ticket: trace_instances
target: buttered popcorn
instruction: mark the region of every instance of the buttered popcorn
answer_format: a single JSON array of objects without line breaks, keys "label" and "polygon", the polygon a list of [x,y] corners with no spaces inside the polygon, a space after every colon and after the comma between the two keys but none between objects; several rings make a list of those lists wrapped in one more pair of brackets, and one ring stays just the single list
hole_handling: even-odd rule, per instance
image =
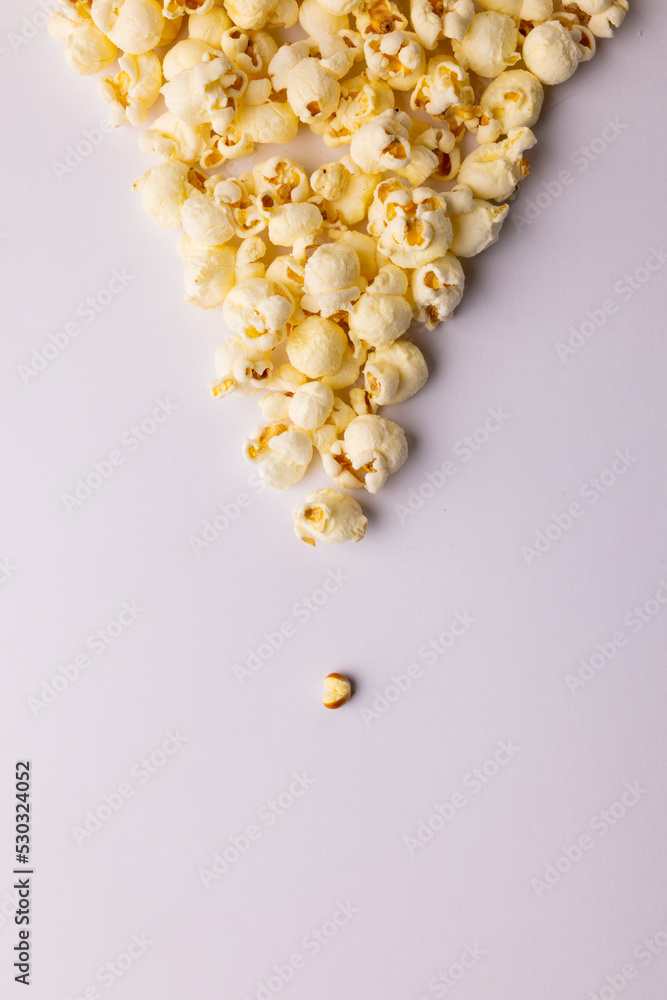
[{"label": "buttered popcorn", "polygon": [[[451,321],[465,289],[464,261],[495,243],[529,165],[526,154],[533,145],[546,87],[565,81],[595,54],[599,39],[611,37],[627,15],[628,0],[304,0],[59,0],[61,11],[50,13],[48,28],[74,72],[95,76],[112,125],[141,125],[140,148],[158,159],[135,183],[144,211],[160,226],[178,230],[186,300],[203,310],[217,310],[228,335],[216,351],[210,391],[215,399],[237,393],[257,400],[263,424],[245,440],[244,453],[267,485],[287,490],[303,479],[315,454],[332,485],[311,491],[293,513],[295,534],[306,543],[360,541],[368,524],[357,500],[340,490],[379,491],[408,458],[406,433],[382,409],[408,400],[425,386],[429,370],[416,336]],[[307,167],[293,159],[289,145],[303,126],[314,134],[320,159]]]}]

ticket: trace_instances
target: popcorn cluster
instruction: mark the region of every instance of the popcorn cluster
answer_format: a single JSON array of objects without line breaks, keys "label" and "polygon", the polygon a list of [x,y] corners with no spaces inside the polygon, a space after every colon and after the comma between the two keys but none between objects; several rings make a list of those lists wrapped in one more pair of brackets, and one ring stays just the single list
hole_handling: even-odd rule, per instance
[{"label": "popcorn cluster", "polygon": [[[217,348],[212,396],[256,394],[264,423],[245,440],[245,455],[268,484],[283,490],[301,481],[316,451],[335,488],[316,489],[294,513],[295,534],[307,543],[360,541],[367,524],[358,502],[340,489],[378,491],[408,457],[403,428],[377,411],[412,397],[429,375],[423,354],[410,338],[415,322],[430,330],[451,318],[465,287],[461,259],[474,256],[495,242],[528,165],[525,154],[533,145],[546,85],[564,82],[595,53],[598,38],[611,36],[627,12],[628,0],[410,0],[403,10],[394,0],[60,0],[62,11],[50,14],[49,31],[62,44],[66,61],[79,75],[102,74],[97,86],[114,124],[144,125],[160,98],[165,106],[140,135],[140,146],[160,160],[136,182],[145,212],[161,226],[182,230],[177,250],[184,263],[185,298],[201,309],[219,308],[232,335]],[[282,151],[240,173],[232,162],[251,156],[262,145],[285,147],[304,124],[338,156],[310,173]]]}]

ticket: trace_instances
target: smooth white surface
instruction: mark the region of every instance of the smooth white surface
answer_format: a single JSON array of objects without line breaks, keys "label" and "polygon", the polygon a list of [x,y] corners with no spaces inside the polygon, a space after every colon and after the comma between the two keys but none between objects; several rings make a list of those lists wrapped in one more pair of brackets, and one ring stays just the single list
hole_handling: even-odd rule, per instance
[{"label": "smooth white surface", "polygon": [[[433,370],[425,390],[393,413],[410,435],[411,458],[376,498],[363,497],[371,523],[362,545],[312,549],[293,537],[289,513],[309,488],[327,484],[321,470],[287,493],[255,493],[240,449],[246,429],[260,422],[252,400],[211,401],[206,389],[222,320],[185,304],[175,237],[145,218],[130,184],[149,165],[132,130],[118,130],[59,181],[52,166],[105,116],[93,81],[73,76],[43,27],[24,45],[14,40],[37,5],[0,12],[0,76],[4,90],[2,255],[4,332],[1,380],[3,517],[0,556],[11,568],[0,585],[3,763],[0,772],[0,993],[24,996],[12,979],[13,765],[27,755],[34,767],[33,999],[46,1000],[113,995],[114,1000],[267,1000],[415,1000],[433,997],[566,1000],[658,998],[666,982],[664,676],[666,606],[635,632],[624,617],[658,592],[665,566],[665,267],[626,301],[614,285],[665,243],[665,20],[662,5],[635,0],[624,26],[572,80],[552,92],[513,217],[543,194],[537,218],[525,227],[508,221],[499,243],[472,263],[464,302],[447,328],[419,337]],[[115,268],[133,276],[127,287],[28,385],[19,368],[105,286]],[[71,514],[61,498],[116,448],[124,463]],[[609,298],[619,307],[581,349],[562,362],[555,347]],[[252,499],[235,523],[197,554],[189,540],[242,491]],[[344,710],[328,713],[320,704],[322,677],[332,669],[350,672],[358,690]],[[199,874],[253,823],[261,834],[245,854],[206,889]],[[242,685],[232,670],[285,622],[295,633]],[[572,693],[565,680],[620,630],[628,641],[590,681]],[[78,845],[75,829],[125,782],[133,793],[95,834]],[[133,600],[143,612],[100,656],[85,644]],[[400,518],[396,510],[448,458],[458,470],[415,512]],[[459,614],[476,620],[433,665],[419,651]],[[32,703],[77,654],[88,651],[90,665],[41,711]],[[422,849],[406,842],[457,792],[466,804]],[[521,554],[574,501],[583,513],[541,556]],[[296,771],[315,781],[273,824],[257,812],[288,789]],[[167,397],[178,409],[134,451],[126,434]],[[581,491],[613,463],[617,451],[630,454],[625,473],[593,503]],[[340,902],[358,911],[317,954],[307,935],[337,914]],[[188,739],[147,781],[139,761],[158,750],[170,729]],[[135,933],[153,942],[119,979],[97,971],[123,954]],[[462,441],[499,408],[509,417],[467,461]],[[492,757],[503,739],[521,749],[479,788],[470,773]],[[592,846],[547,889],[538,882],[584,834]],[[584,171],[576,154],[602,134],[608,118],[624,126]],[[385,712],[378,697],[413,662],[423,671]],[[627,783],[640,786],[639,798],[611,828],[598,815],[622,798]],[[305,963],[282,989],[262,994],[260,987],[298,952]],[[451,989],[440,979],[468,947],[484,954]],[[302,609],[333,572],[340,581],[315,614]],[[566,169],[573,180],[556,199],[544,192]],[[637,974],[619,986],[628,962]],[[658,935],[655,955],[641,943]]]}]

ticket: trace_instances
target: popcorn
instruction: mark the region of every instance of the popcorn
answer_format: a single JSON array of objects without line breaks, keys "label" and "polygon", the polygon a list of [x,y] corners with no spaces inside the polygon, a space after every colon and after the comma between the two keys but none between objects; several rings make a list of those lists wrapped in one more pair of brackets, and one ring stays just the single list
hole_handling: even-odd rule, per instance
[{"label": "popcorn", "polygon": [[[367,521],[358,502],[353,498],[333,489],[318,489],[307,494],[305,504],[293,510],[294,528],[298,538],[314,546],[317,541],[330,543],[357,542],[363,538],[367,525]],[[338,708],[349,699],[351,692],[350,680],[339,674],[330,674],[325,680],[329,693],[324,700],[325,707]]]},{"label": "popcorn", "polygon": [[539,80],[533,73],[521,69],[504,71],[486,89],[480,99],[480,105],[489,117],[498,121],[502,134],[506,134],[512,129],[526,127],[531,128],[537,121],[541,112],[544,95],[543,87]]},{"label": "popcorn", "polygon": [[240,133],[246,135],[254,142],[264,144],[287,144],[295,138],[298,128],[298,120],[287,102],[270,101],[262,106],[242,107],[236,117],[235,126]]},{"label": "popcorn", "polygon": [[508,67],[514,64],[521,58],[517,50],[518,40],[518,29],[512,18],[495,11],[485,11],[475,14],[465,35],[461,41],[453,40],[452,47],[457,60],[465,67],[484,77],[495,77]]},{"label": "popcorn", "polygon": [[424,357],[417,346],[406,341],[399,340],[387,348],[376,350],[370,354],[364,369],[364,390],[375,405],[390,405],[405,401],[421,389],[428,379],[428,370]]},{"label": "popcorn", "polygon": [[412,153],[409,138],[409,117],[399,110],[385,111],[373,121],[361,127],[352,137],[350,145],[350,156],[357,166],[366,173],[370,174],[407,167],[410,162]]},{"label": "popcorn", "polygon": [[346,312],[361,295],[359,258],[353,248],[332,244],[326,244],[316,249],[306,264],[304,274],[304,288],[306,295],[302,301],[302,306],[310,312],[319,312],[321,316],[327,318],[338,312]]},{"label": "popcorn", "polygon": [[216,351],[215,360],[216,378],[209,383],[209,389],[214,397],[225,396],[235,391],[242,395],[246,395],[264,385],[271,371],[270,352],[260,351],[240,337],[233,337],[222,342]]},{"label": "popcorn", "polygon": [[425,59],[423,50],[416,36],[408,32],[396,30],[386,34],[368,34],[364,42],[364,52],[370,78],[386,80],[393,90],[406,91],[412,89],[424,69]]},{"label": "popcorn", "polygon": [[423,110],[434,117],[441,116],[450,108],[471,104],[474,99],[474,94],[467,71],[463,69],[455,59],[449,56],[439,56],[429,59],[426,72],[416,83],[410,101],[412,109],[416,111]]},{"label": "popcorn", "polygon": [[154,120],[152,127],[141,132],[139,138],[139,145],[142,151],[150,152],[162,160],[177,160],[189,165],[201,160],[207,151],[210,129],[202,126],[191,126],[181,122],[170,112],[166,112]]},{"label": "popcorn", "polygon": [[357,30],[365,37],[371,34],[385,35],[394,31],[402,31],[408,27],[408,20],[392,0],[370,0],[363,9],[355,14]]},{"label": "popcorn", "polygon": [[411,287],[417,319],[425,325],[427,329],[432,330],[440,323],[448,321],[452,316],[462,297],[465,280],[463,269],[457,257],[449,252],[442,257],[413,271],[411,278]]},{"label": "popcorn", "polygon": [[269,63],[268,70],[274,89],[278,92],[286,89],[288,75],[300,62],[309,57],[310,49],[308,42],[300,41],[292,44],[285,44],[279,47]]},{"label": "popcorn", "polygon": [[260,29],[267,23],[274,7],[274,0],[225,0],[224,6],[233,23],[243,29]]},{"label": "popcorn", "polygon": [[155,48],[160,41],[165,25],[161,4],[154,0],[92,0],[90,14],[97,27],[109,38],[111,42],[126,53],[132,55],[141,55]]},{"label": "popcorn", "polygon": [[334,480],[337,486],[354,489],[364,487],[371,493],[377,493],[386,482],[389,475],[399,469],[406,460],[408,451],[404,432],[398,424],[376,415],[362,415],[354,418],[347,427],[342,440],[335,441],[328,453],[322,456],[325,470]]},{"label": "popcorn", "polygon": [[500,201],[508,199],[512,194],[520,181],[527,173],[527,165],[522,153],[534,145],[537,140],[529,128],[511,129],[506,139],[496,143],[485,143],[474,150],[463,160],[459,172],[459,180],[470,188],[475,196],[479,198]]},{"label": "popcorn", "polygon": [[307,176],[302,167],[290,158],[275,156],[256,165],[252,172],[257,201],[265,211],[270,212],[279,206],[291,202],[303,202],[310,196],[310,189]]},{"label": "popcorn", "polygon": [[181,219],[183,227],[186,233],[193,241],[210,246],[219,246],[228,243],[236,233],[231,216],[231,212],[227,206],[218,204],[212,197],[193,188],[184,202],[181,209]]},{"label": "popcorn", "polygon": [[163,8],[163,14],[165,18],[174,19],[181,17],[186,14],[199,15],[204,15],[210,13],[213,7],[215,0],[162,0]]},{"label": "popcorn", "polygon": [[327,385],[335,391],[350,388],[358,379],[367,354],[367,349],[359,340],[356,345],[349,345],[345,348],[339,368],[331,375],[322,376],[322,382]]},{"label": "popcorn", "polygon": [[248,30],[246,33],[234,25],[222,32],[219,46],[223,53],[232,60],[235,66],[249,75],[258,74],[265,70],[278,49],[277,44],[268,32]]},{"label": "popcorn", "polygon": [[263,418],[266,424],[285,423],[289,420],[289,407],[293,394],[276,391],[268,391],[257,401],[262,413]]},{"label": "popcorn", "polygon": [[212,196],[216,204],[227,208],[230,213],[236,236],[243,238],[255,237],[266,228],[266,222],[254,196],[252,174],[243,174],[236,178],[231,178],[215,182],[215,177],[211,178]]},{"label": "popcorn", "polygon": [[124,55],[119,58],[120,71],[115,78],[108,76],[101,79],[98,84],[98,94],[110,104],[109,113],[112,124],[118,126],[128,122],[133,125],[140,125],[146,121],[148,110],[159,97],[162,80],[162,70],[160,60],[152,51],[138,56]]},{"label": "popcorn", "polygon": [[176,42],[165,55],[163,61],[163,73],[165,81],[170,81],[181,72],[187,69],[191,69],[199,63],[206,54],[215,54],[219,50],[202,39],[189,37]]},{"label": "popcorn", "polygon": [[183,122],[194,125],[210,124],[218,134],[223,135],[236,116],[237,102],[247,85],[247,76],[235,67],[227,57],[208,50],[192,68],[181,70],[161,88],[168,109]]},{"label": "popcorn", "polygon": [[222,34],[233,25],[223,6],[211,6],[204,11],[201,7],[197,12],[197,16],[188,18],[188,33],[190,38],[199,39],[207,43],[214,49],[220,49]]},{"label": "popcorn", "polygon": [[[525,38],[522,54],[525,65],[542,83],[553,85],[564,82],[574,74],[583,58],[582,46],[578,44],[576,34],[569,30],[567,26],[559,21],[553,20],[534,26]],[[589,34],[588,41],[595,36]],[[579,26],[580,37],[583,29]]]},{"label": "popcorn", "polygon": [[223,304],[223,317],[226,324],[230,329],[259,350],[271,350],[286,337],[288,323],[294,311],[294,304],[281,289],[277,287],[270,281],[263,278],[249,278],[234,286],[229,292]]},{"label": "popcorn", "polygon": [[350,142],[351,138],[365,125],[373,122],[394,106],[394,97],[392,89],[386,82],[379,80],[370,81],[367,75],[363,75],[345,80],[341,84],[341,97],[335,113],[329,121],[323,135],[324,141],[328,146],[333,147]]},{"label": "popcorn", "polygon": [[51,11],[47,24],[49,34],[55,39],[64,42],[62,51],[70,68],[80,75],[90,75],[98,73],[110,66],[116,58],[117,52],[116,46],[92,21],[85,8],[79,7],[76,11],[74,19],[68,17],[58,11]]},{"label": "popcorn", "polygon": [[[593,34],[598,37],[613,37],[614,28],[619,27],[623,21],[629,8],[628,0],[578,0],[573,6],[580,9],[588,18],[588,27]],[[566,9],[570,9],[570,5],[566,3]]]},{"label": "popcorn", "polygon": [[309,202],[302,203],[290,203],[277,207],[269,216],[268,228],[270,241],[277,246],[291,246],[295,248],[295,257],[305,252],[305,248],[313,243],[314,239],[321,231],[324,225],[321,213],[317,206]]},{"label": "popcorn", "polygon": [[312,457],[312,442],[308,432],[298,428],[289,428],[284,424],[274,424],[257,430],[245,441],[244,448],[245,457],[258,467],[258,475],[270,485],[278,489],[285,489],[294,485],[304,476]]},{"label": "popcorn", "polygon": [[319,59],[307,58],[301,60],[287,75],[286,87],[288,103],[297,117],[306,124],[316,124],[325,120],[336,110],[340,95],[340,85],[332,72],[324,67]]},{"label": "popcorn", "polygon": [[211,309],[221,305],[233,285],[235,277],[235,251],[229,247],[214,247],[194,242],[185,233],[179,242],[178,252],[184,261],[184,279],[186,294],[186,300],[203,309]]},{"label": "popcorn", "polygon": [[349,19],[347,15],[339,15],[333,13],[315,0],[303,0],[299,7],[298,18],[301,28],[316,44],[325,43],[330,39],[335,37],[342,31],[349,29]]},{"label": "popcorn", "polygon": [[493,205],[486,200],[474,198],[470,210],[459,215],[452,216],[453,237],[451,247],[452,253],[459,257],[469,258],[476,255],[497,241],[504,221],[509,211],[509,205]]},{"label": "popcorn", "polygon": [[368,217],[368,229],[371,234],[378,237],[378,247],[399,267],[414,268],[430,262],[446,253],[451,243],[452,235],[452,226],[444,211],[444,203],[435,191],[427,187],[417,188],[411,191],[399,181],[383,181],[376,189]]},{"label": "popcorn", "polygon": [[185,164],[175,160],[160,164],[150,169],[137,180],[134,187],[141,192],[143,209],[149,217],[162,226],[170,228],[177,228],[181,226],[181,217],[182,207],[192,188],[189,178],[191,169]]},{"label": "popcorn", "polygon": [[289,360],[298,371],[302,372],[311,379],[319,378],[326,375],[332,375],[339,369],[347,343],[347,338],[341,326],[329,319],[317,316],[309,316],[294,328],[287,337],[287,353]]},{"label": "popcorn", "polygon": [[332,412],[334,400],[333,390],[327,385],[318,381],[311,381],[306,383],[297,389],[290,401],[288,409],[289,418],[293,424],[303,429],[312,431],[322,426]]},{"label": "popcorn", "polygon": [[421,44],[428,50],[434,49],[440,39],[448,38],[462,41],[476,11],[471,0],[411,0],[410,7],[412,24]]},{"label": "popcorn", "polygon": [[380,270],[377,276],[349,312],[349,329],[351,338],[365,343],[376,348],[386,348],[407,331],[412,321],[412,310],[405,298],[408,286],[407,277],[401,269],[392,265],[387,265]]}]

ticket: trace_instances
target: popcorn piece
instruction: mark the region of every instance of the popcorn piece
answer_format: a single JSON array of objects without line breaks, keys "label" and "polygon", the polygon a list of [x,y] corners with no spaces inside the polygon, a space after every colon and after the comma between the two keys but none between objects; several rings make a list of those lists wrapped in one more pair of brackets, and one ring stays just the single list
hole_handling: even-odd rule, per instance
[{"label": "popcorn piece", "polygon": [[162,70],[160,60],[152,51],[138,56],[124,55],[119,58],[120,71],[115,78],[107,76],[101,79],[98,84],[98,94],[110,104],[109,112],[112,123],[117,126],[128,122],[133,125],[141,125],[146,121],[148,110],[159,97],[162,80]]},{"label": "popcorn piece", "polygon": [[289,404],[288,413],[293,424],[305,430],[313,431],[320,427],[328,418],[333,408],[334,398],[333,390],[327,385],[318,381],[307,382],[296,390]]},{"label": "popcorn piece", "polygon": [[[367,525],[367,521],[358,502],[353,498],[332,489],[318,489],[307,494],[305,504],[296,508],[293,512],[295,532],[298,538],[314,546],[316,542],[339,543],[348,541],[357,542],[363,538]],[[341,674],[329,674],[325,680],[328,691],[323,700],[325,707],[334,709],[339,707],[347,701],[351,695],[351,685],[349,680]]]},{"label": "popcorn piece", "polygon": [[309,57],[310,51],[308,43],[304,41],[300,41],[290,44],[280,46],[268,65],[268,70],[274,89],[278,92],[286,89],[288,75],[300,62]]},{"label": "popcorn piece", "polygon": [[349,185],[350,173],[341,162],[333,162],[324,165],[316,170],[311,176],[310,184],[314,192],[323,198],[330,201],[339,199],[345,194]]},{"label": "popcorn piece", "polygon": [[273,0],[225,0],[224,6],[233,23],[243,29],[261,29],[268,21],[274,6]]},{"label": "popcorn piece", "polygon": [[64,43],[62,50],[67,63],[74,72],[81,75],[91,75],[102,71],[112,64],[117,54],[116,45],[97,27],[83,7],[75,10],[73,19],[58,11],[51,11],[47,24],[49,34],[55,39]]},{"label": "popcorn piece", "polygon": [[366,74],[345,80],[341,84],[341,97],[335,114],[328,123],[328,127],[324,134],[324,140],[327,145],[333,147],[350,142],[351,138],[361,127],[374,121],[381,115],[394,107],[394,97],[392,89],[386,82],[379,80],[370,81]]},{"label": "popcorn piece", "polygon": [[250,345],[240,337],[233,337],[222,342],[216,351],[215,360],[216,378],[208,384],[213,397],[224,397],[235,390],[244,396],[262,386],[266,381],[271,371],[270,352],[262,352]]},{"label": "popcorn piece", "polygon": [[381,269],[375,281],[370,285],[350,311],[349,316],[350,337],[376,348],[388,347],[408,330],[412,320],[412,309],[404,297],[408,286],[407,278],[401,270],[390,265],[392,277],[396,275],[400,276],[397,282],[392,285],[386,279],[386,268]]},{"label": "popcorn piece", "polygon": [[537,122],[542,108],[544,93],[542,85],[536,76],[528,71],[519,69],[502,72],[486,89],[480,100],[480,105],[489,117],[498,121],[502,134],[506,134],[512,129],[526,127],[530,128]]},{"label": "popcorn piece", "polygon": [[288,396],[292,395],[297,389],[307,381],[306,376],[295,368],[290,364],[283,364],[276,370],[271,375],[267,382],[267,388],[273,391],[279,391],[284,393]]},{"label": "popcorn piece", "polygon": [[444,203],[435,191],[427,187],[417,188],[411,191],[398,180],[388,180],[377,186],[368,217],[368,231],[378,238],[379,247],[398,267],[413,268],[421,266],[445,254],[451,244],[452,226],[444,211]]},{"label": "popcorn piece", "polygon": [[258,74],[266,70],[271,60],[278,50],[278,45],[267,31],[244,31],[234,25],[225,30],[222,34],[219,46],[225,55],[230,58],[236,67],[249,75]]},{"label": "popcorn piece", "polygon": [[417,346],[406,341],[399,340],[389,347],[381,350],[375,350],[370,354],[364,370],[364,389],[372,401],[377,405],[391,405],[405,401],[421,389],[428,379],[428,369],[423,355]]},{"label": "popcorn piece", "polygon": [[190,168],[185,164],[175,160],[155,166],[141,176],[135,183],[134,187],[141,193],[143,209],[149,217],[162,226],[170,228],[180,228],[182,207],[192,188],[189,178]]},{"label": "popcorn piece", "polygon": [[229,178],[216,182],[215,176],[210,179],[210,184],[213,188],[212,193],[215,202],[222,206],[227,206],[230,212],[236,235],[241,238],[247,238],[256,236],[266,228],[266,222],[263,214],[258,207],[253,191],[252,174],[243,174],[236,178]]},{"label": "popcorn piece", "polygon": [[235,282],[238,284],[250,278],[265,278],[265,266],[261,259],[266,255],[267,247],[264,241],[260,237],[256,236],[242,240],[236,254],[235,265]]},{"label": "popcorn piece", "polygon": [[210,122],[213,129],[219,134],[224,134],[236,115],[238,101],[247,85],[247,76],[235,68],[227,57],[208,50],[191,69],[183,69],[161,88],[168,109],[180,120],[192,125],[202,125]]},{"label": "popcorn piece", "polygon": [[554,85],[564,82],[574,74],[583,58],[582,47],[578,45],[574,34],[561,21],[551,20],[533,27],[525,38],[522,54],[526,67],[544,84]]},{"label": "popcorn piece", "polygon": [[139,145],[142,151],[151,153],[163,160],[177,160],[189,165],[199,161],[207,151],[210,128],[200,126],[191,126],[181,122],[170,112],[166,112],[154,120],[152,128],[139,132]]},{"label": "popcorn piece", "polygon": [[[351,684],[348,678],[341,674],[337,673],[331,673],[325,679],[325,685],[327,692],[323,699],[323,704],[330,709],[336,709],[340,707],[349,700],[351,693]],[[314,541],[311,539],[303,539],[309,541]]]},{"label": "popcorn piece", "polygon": [[462,40],[473,18],[475,10],[472,0],[411,0],[410,8],[412,24],[421,44],[428,50],[434,49],[440,39],[446,38]]},{"label": "popcorn piece", "polygon": [[338,312],[346,312],[361,295],[359,258],[353,248],[334,244],[326,244],[316,249],[305,266],[304,279],[305,295],[301,306],[311,312],[319,312],[322,316],[327,318]]},{"label": "popcorn piece", "polygon": [[462,162],[459,172],[459,180],[470,188],[477,198],[500,201],[509,198],[522,178],[527,174],[527,164],[523,157],[523,153],[537,142],[531,129],[511,129],[506,139],[497,143],[486,143],[471,152]]},{"label": "popcorn piece", "polygon": [[285,423],[289,420],[289,406],[292,398],[292,394],[278,391],[268,391],[257,401],[262,413],[263,418],[266,424]]},{"label": "popcorn piece", "polygon": [[414,271],[411,278],[411,286],[417,319],[431,331],[439,324],[449,320],[462,297],[465,281],[464,273],[460,263],[453,253],[448,254]]},{"label": "popcorn piece", "polygon": [[223,6],[211,6],[205,11],[199,10],[196,17],[190,17],[188,21],[188,33],[190,38],[203,40],[214,49],[220,49],[222,33],[233,25]]},{"label": "popcorn piece", "polygon": [[302,60],[287,74],[287,97],[289,105],[300,120],[307,124],[316,124],[324,121],[336,110],[340,96],[340,85],[332,72],[324,67],[319,59],[307,58]]},{"label": "popcorn piece", "polygon": [[165,25],[161,4],[154,0],[92,0],[90,11],[92,19],[100,30],[119,48],[129,55],[141,55],[154,49],[160,41]]},{"label": "popcorn piece", "polygon": [[175,43],[165,54],[163,61],[163,73],[165,81],[170,81],[184,70],[191,69],[201,62],[206,54],[219,54],[216,47],[212,47],[208,42],[198,38],[186,38]]},{"label": "popcorn piece", "polygon": [[350,155],[359,168],[367,174],[380,173],[386,170],[394,170],[407,167],[410,162],[412,153],[409,137],[410,120],[406,114],[397,110],[385,111],[373,121],[361,127],[352,137],[350,148]]},{"label": "popcorn piece", "polygon": [[364,42],[364,51],[370,79],[383,79],[395,90],[404,91],[411,90],[424,70],[425,61],[424,52],[415,34],[404,31],[395,30],[387,34],[368,34]]},{"label": "popcorn piece", "polygon": [[342,440],[335,441],[327,455],[323,455],[324,468],[338,486],[345,488],[357,488],[364,487],[371,493],[377,493],[386,482],[389,475],[399,469],[406,460],[408,451],[404,432],[399,424],[371,414],[355,417],[347,427]]},{"label": "popcorn piece", "polygon": [[235,235],[235,231],[230,212],[227,206],[217,204],[213,198],[193,188],[183,204],[181,212],[181,216],[183,227],[186,233],[193,241],[210,246],[218,246],[226,244]]},{"label": "popcorn piece", "polygon": [[578,0],[575,5],[565,4],[566,9],[579,8],[588,18],[588,27],[593,34],[598,37],[612,37],[615,28],[621,25],[629,8],[628,0]]},{"label": "popcorn piece", "polygon": [[349,19],[347,15],[336,15],[327,10],[315,0],[303,0],[299,7],[298,20],[304,32],[318,44],[322,43],[326,44],[330,39],[335,37],[342,31],[349,29]]},{"label": "popcorn piece", "polygon": [[347,338],[342,328],[332,320],[316,316],[310,316],[297,325],[289,334],[287,340],[287,354],[290,362],[300,371],[312,379],[334,374],[339,369],[347,343]]},{"label": "popcorn piece", "polygon": [[275,257],[266,270],[266,277],[282,287],[289,293],[295,302],[299,302],[303,293],[304,271],[304,263],[289,255]]},{"label": "popcorn piece", "polygon": [[410,101],[412,109],[416,111],[423,110],[434,117],[443,115],[448,109],[473,103],[474,95],[468,74],[453,57],[444,55],[429,59],[426,73],[416,83]]},{"label": "popcorn piece", "polygon": [[452,216],[453,235],[451,250],[457,257],[469,258],[478,254],[496,242],[505,219],[509,211],[509,205],[493,205],[489,202],[482,199],[473,199],[471,208],[468,212]]},{"label": "popcorn piece", "polygon": [[518,43],[518,29],[512,18],[495,11],[485,11],[475,14],[463,39],[452,43],[454,54],[461,64],[483,77],[495,77],[520,59],[520,54],[516,51]]},{"label": "popcorn piece", "polygon": [[298,120],[288,103],[270,101],[266,104],[261,106],[246,106],[241,108],[235,120],[235,126],[240,133],[245,134],[255,143],[268,144],[287,144],[295,138],[298,130]]},{"label": "popcorn piece", "polygon": [[186,14],[197,15],[205,15],[211,12],[214,4],[215,0],[162,0],[163,8],[163,14],[165,18],[173,19],[181,17]]},{"label": "popcorn piece", "polygon": [[313,244],[316,237],[321,231],[323,227],[323,221],[321,213],[317,206],[307,202],[302,203],[290,203],[277,207],[269,216],[268,228],[270,241],[277,246],[293,246],[297,257],[305,253],[305,248]]},{"label": "popcorn piece", "polygon": [[334,374],[322,377],[322,382],[336,391],[348,388],[354,384],[358,378],[367,355],[367,349],[359,340],[356,345],[348,345],[344,351],[340,366]]},{"label": "popcorn piece", "polygon": [[345,157],[340,163],[341,169],[347,174],[347,182],[344,194],[338,198],[324,202],[324,208],[328,216],[333,219],[341,222],[346,226],[352,226],[362,221],[366,216],[373,197],[374,191],[383,176],[379,173],[367,174],[360,170],[350,157]]},{"label": "popcorn piece", "polygon": [[371,0],[364,5],[364,9],[355,14],[357,29],[364,38],[372,34],[384,35],[396,31],[402,31],[408,27],[408,20],[392,0]]},{"label": "popcorn piece", "polygon": [[304,202],[310,195],[310,189],[307,176],[302,167],[290,158],[276,156],[255,166],[252,170],[256,195],[258,202],[268,213],[281,205],[291,202]]},{"label": "popcorn piece", "polygon": [[285,489],[295,484],[304,476],[312,457],[312,443],[308,432],[298,428],[289,428],[284,424],[276,424],[263,428],[259,428],[245,441],[244,452],[247,459],[258,466],[258,474],[268,484],[279,489]]},{"label": "popcorn piece", "polygon": [[184,233],[179,242],[178,251],[184,262],[184,280],[187,300],[202,309],[211,309],[221,305],[233,285],[235,276],[235,251],[228,246],[214,247],[196,243]]},{"label": "popcorn piece", "polygon": [[223,304],[223,318],[228,327],[260,350],[271,350],[286,336],[288,323],[294,311],[294,303],[278,288],[270,281],[262,278],[250,278],[233,287],[229,292]]}]

